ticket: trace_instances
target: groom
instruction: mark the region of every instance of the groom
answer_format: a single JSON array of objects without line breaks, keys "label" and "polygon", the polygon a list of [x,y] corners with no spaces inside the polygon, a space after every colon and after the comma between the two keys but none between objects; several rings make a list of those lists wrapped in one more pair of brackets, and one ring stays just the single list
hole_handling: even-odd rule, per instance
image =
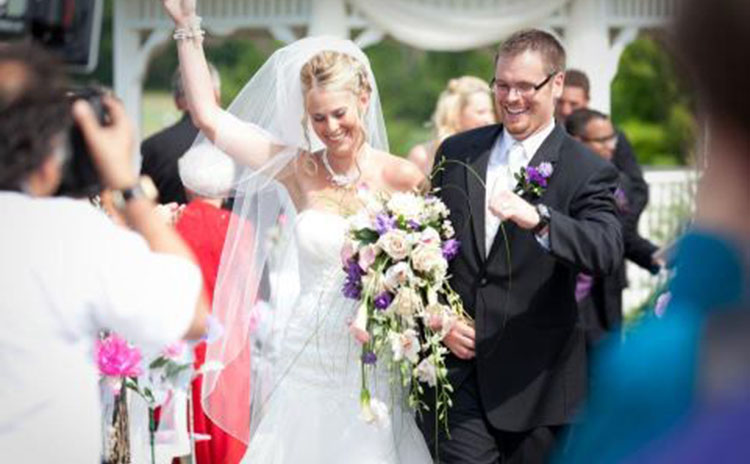
[{"label": "groom", "polygon": [[[575,293],[577,272],[604,274],[613,272],[622,261],[623,247],[613,196],[617,175],[615,168],[569,137],[553,120],[555,101],[562,92],[565,67],[565,51],[553,36],[540,30],[525,30],[512,35],[499,48],[492,88],[504,124],[480,128],[451,137],[440,146],[437,159],[440,166],[434,182],[449,210],[462,247],[460,255],[451,264],[452,283],[474,320],[473,326],[458,322],[444,340],[453,354],[448,361],[453,392],[453,406],[448,412],[450,440],[442,432],[439,441],[440,462],[483,464],[502,462],[537,463],[546,460],[563,425],[569,423],[585,394],[586,370],[585,338],[579,327]],[[427,414],[422,419],[422,430],[434,453],[435,418]],[[514,174],[525,172],[526,182],[518,182]]]}]

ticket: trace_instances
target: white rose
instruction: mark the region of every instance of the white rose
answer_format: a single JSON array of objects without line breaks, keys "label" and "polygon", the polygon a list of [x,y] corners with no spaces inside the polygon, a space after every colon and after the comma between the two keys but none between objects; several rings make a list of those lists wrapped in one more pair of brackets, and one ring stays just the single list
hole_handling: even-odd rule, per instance
[{"label": "white rose", "polygon": [[419,242],[422,244],[439,248],[441,243],[440,234],[435,229],[431,227],[427,227],[421,233],[419,237]]},{"label": "white rose", "polygon": [[416,368],[417,377],[420,382],[427,383],[431,387],[435,387],[437,380],[437,374],[436,369],[430,358],[424,358],[419,364]]},{"label": "white rose", "polygon": [[411,242],[406,232],[399,229],[394,229],[381,236],[378,240],[377,245],[383,250],[393,259],[399,261],[406,258],[411,249]]},{"label": "white rose", "polygon": [[393,195],[387,204],[388,209],[396,215],[402,216],[406,220],[418,220],[422,211],[424,206],[423,202],[423,198],[410,193],[396,192]]},{"label": "white rose", "polygon": [[384,282],[385,287],[391,292],[396,293],[400,287],[408,283],[413,277],[410,267],[406,262],[400,262],[388,268],[385,273]]},{"label": "white rose", "polygon": [[414,250],[411,257],[412,264],[416,270],[431,274],[435,277],[438,278],[447,272],[447,263],[440,248],[431,245],[419,244]]},{"label": "white rose", "polygon": [[389,336],[393,353],[393,360],[397,362],[405,359],[415,365],[418,361],[421,348],[416,331],[412,329],[408,329],[401,333],[390,333]]},{"label": "white rose", "polygon": [[422,308],[422,301],[420,295],[414,290],[408,287],[402,287],[398,292],[395,297],[389,308],[393,307],[396,313],[404,317],[410,317],[421,312]]}]

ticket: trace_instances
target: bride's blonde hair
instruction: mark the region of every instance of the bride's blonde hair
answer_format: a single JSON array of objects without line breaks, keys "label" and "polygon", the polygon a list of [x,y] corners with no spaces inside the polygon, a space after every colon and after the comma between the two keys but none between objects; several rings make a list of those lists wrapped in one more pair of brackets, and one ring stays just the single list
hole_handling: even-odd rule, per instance
[{"label": "bride's blonde hair", "polygon": [[[335,51],[321,51],[304,64],[300,72],[300,76],[304,99],[312,88],[320,88],[328,90],[349,90],[358,98],[371,94],[372,88],[365,65],[350,55]],[[305,137],[310,147],[309,132],[308,128],[309,116],[305,110],[302,121]],[[367,134],[364,126],[360,124],[360,128],[363,136],[363,141],[367,140]],[[360,123],[363,116],[358,105]]]}]

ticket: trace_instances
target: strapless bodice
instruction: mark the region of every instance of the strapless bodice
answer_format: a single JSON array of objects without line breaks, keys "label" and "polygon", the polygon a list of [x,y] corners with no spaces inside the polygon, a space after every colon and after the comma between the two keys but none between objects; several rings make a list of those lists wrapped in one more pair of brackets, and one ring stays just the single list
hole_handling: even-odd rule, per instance
[{"label": "strapless bodice", "polygon": [[331,212],[312,209],[307,209],[298,214],[295,226],[295,232],[299,250],[299,260],[300,288],[303,293],[315,289],[321,289],[321,285],[330,285],[334,281],[339,282],[343,275],[340,257],[340,252],[344,243],[347,221],[341,216]]}]

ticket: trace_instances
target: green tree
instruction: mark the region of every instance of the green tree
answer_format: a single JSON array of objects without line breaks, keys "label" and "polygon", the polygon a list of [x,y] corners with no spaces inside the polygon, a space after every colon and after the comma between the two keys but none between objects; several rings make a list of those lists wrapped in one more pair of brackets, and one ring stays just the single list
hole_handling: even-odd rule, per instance
[{"label": "green tree", "polygon": [[654,35],[642,34],[638,39],[628,46],[621,57],[617,75],[612,84],[612,108],[613,120],[625,131],[632,143],[641,164],[652,165],[683,165],[688,163],[695,141],[694,121],[692,114],[693,99],[678,75],[672,59]]}]

